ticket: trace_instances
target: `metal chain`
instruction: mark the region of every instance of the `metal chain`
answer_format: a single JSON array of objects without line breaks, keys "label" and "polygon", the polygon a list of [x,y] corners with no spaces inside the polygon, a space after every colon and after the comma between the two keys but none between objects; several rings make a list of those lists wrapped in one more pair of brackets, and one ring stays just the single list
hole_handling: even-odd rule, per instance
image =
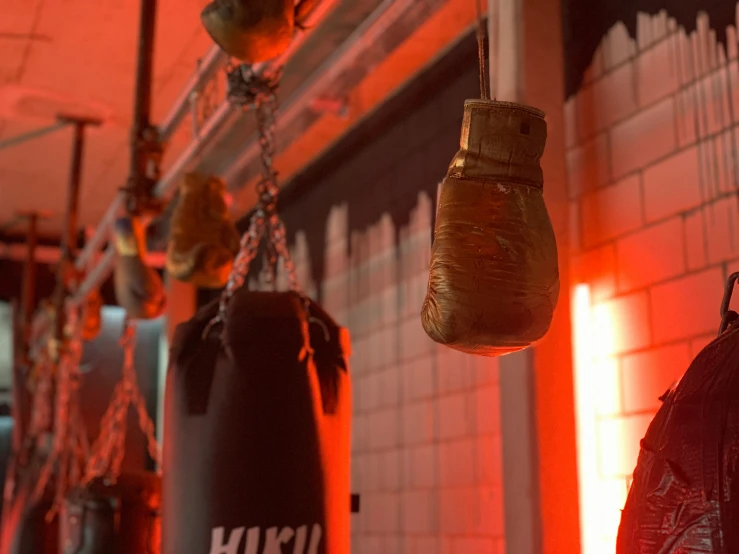
[{"label": "metal chain", "polygon": [[137,413],[139,425],[146,437],[149,454],[159,468],[161,464],[160,449],[155,436],[155,428],[147,410],[145,401],[138,385],[134,362],[135,332],[134,324],[126,322],[120,342],[124,355],[122,377],[115,388],[111,402],[101,421],[101,432],[93,447],[85,469],[83,486],[100,477],[104,477],[108,483],[115,483],[119,475],[125,452],[125,443],[129,407],[133,407]]},{"label": "metal chain", "polygon": [[35,499],[41,499],[49,482],[56,477],[54,502],[50,511],[47,515],[47,520],[51,520],[60,508],[67,492],[81,482],[84,466],[89,456],[89,445],[80,410],[79,395],[81,376],[79,365],[82,350],[81,329],[79,318],[79,308],[68,308],[67,313],[67,321],[64,344],[57,345],[60,351],[56,380],[56,394],[54,408],[54,434],[51,452],[43,466],[34,493]]},{"label": "metal chain", "polygon": [[277,263],[281,258],[287,273],[289,290],[299,291],[295,267],[290,257],[284,224],[277,212],[277,202],[279,191],[276,171],[273,164],[275,152],[275,134],[277,103],[277,87],[281,74],[281,69],[270,75],[258,75],[248,66],[241,66],[228,72],[229,100],[245,109],[255,109],[259,137],[262,177],[257,184],[256,188],[258,199],[256,208],[251,216],[248,230],[241,238],[241,246],[225,289],[220,300],[218,314],[206,327],[203,336],[207,335],[214,325],[224,323],[229,303],[235,292],[244,285],[252,261],[256,256],[262,239],[267,238],[267,255],[272,284],[276,286]]}]

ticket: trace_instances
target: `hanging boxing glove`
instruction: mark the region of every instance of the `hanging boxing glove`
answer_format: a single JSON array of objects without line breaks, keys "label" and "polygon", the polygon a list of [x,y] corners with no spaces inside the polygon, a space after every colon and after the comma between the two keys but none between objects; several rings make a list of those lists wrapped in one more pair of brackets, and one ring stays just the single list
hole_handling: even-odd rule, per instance
[{"label": "hanging boxing glove", "polygon": [[434,341],[461,351],[478,355],[497,356],[521,350],[544,336],[550,326],[559,291],[557,250],[554,233],[543,198],[543,176],[539,162],[545,147],[547,129],[544,114],[535,109],[515,104],[488,100],[467,100],[465,104],[460,149],[454,158],[442,185],[436,221],[427,294],[422,311],[423,328]]},{"label": "hanging boxing glove", "polygon": [[165,398],[165,433],[163,445],[163,553],[168,554],[198,554],[224,551],[227,545],[235,552],[289,552],[297,554],[340,554],[349,552],[350,489],[349,484],[351,393],[347,362],[349,355],[349,335],[316,306],[295,293],[251,292],[238,289],[229,304],[223,329],[223,341],[219,332],[202,335],[218,311],[217,301],[203,308],[190,321],[177,327],[173,344]]},{"label": "hanging boxing glove", "polygon": [[[739,394],[739,329],[736,312],[725,312],[721,331],[730,322],[728,329],[700,352],[677,384],[662,397],[663,403],[650,425],[641,443],[641,448],[629,493],[622,513],[617,542],[617,554],[678,554],[698,552],[717,554],[731,554],[739,552],[739,485],[736,479],[736,468],[739,464],[739,407],[735,400]],[[731,290],[739,274],[730,277],[729,297],[724,306],[728,308]]]},{"label": "hanging boxing glove", "polygon": [[60,515],[60,534],[61,554],[159,554],[161,547],[160,517],[161,481],[158,475],[148,472],[123,472],[113,485],[98,479],[85,488],[72,491],[67,497]]},{"label": "hanging boxing glove", "polygon": [[161,277],[155,270],[147,266],[145,261],[146,251],[144,228],[140,220],[131,216],[119,218],[116,222],[114,229],[114,242],[118,254],[114,269],[114,285],[117,303],[126,310],[128,316],[133,319],[153,319],[163,315],[166,305],[166,296]]},{"label": "hanging boxing glove", "polygon": [[226,283],[239,247],[240,237],[229,216],[225,198],[225,183],[219,179],[196,174],[187,174],[180,185],[180,196],[172,217],[170,234],[168,243],[166,267],[169,274],[179,280],[189,282],[201,288],[222,288]]},{"label": "hanging boxing glove", "polygon": [[295,9],[293,0],[214,0],[201,11],[201,20],[207,32],[223,51],[247,64],[254,64],[272,59],[284,53],[293,39],[295,22]]}]

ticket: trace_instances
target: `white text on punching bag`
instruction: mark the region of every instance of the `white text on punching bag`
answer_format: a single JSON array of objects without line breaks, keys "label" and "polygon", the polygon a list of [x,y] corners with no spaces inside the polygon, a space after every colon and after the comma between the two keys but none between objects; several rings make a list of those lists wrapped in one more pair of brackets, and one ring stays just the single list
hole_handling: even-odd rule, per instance
[{"label": "white text on punching bag", "polygon": [[[308,526],[304,525],[296,529],[289,527],[284,527],[280,529],[273,527],[266,529],[263,550],[258,550],[262,533],[260,527],[253,527],[248,529],[241,527],[232,530],[226,542],[225,539],[225,527],[220,527],[212,529],[212,536],[210,554],[289,554],[282,551],[282,545],[286,544],[294,538],[294,546],[291,554],[317,554],[322,535],[322,527],[318,524],[313,524],[309,543],[306,551],[306,543],[308,543]],[[246,534],[246,543],[243,550],[239,549]]]}]

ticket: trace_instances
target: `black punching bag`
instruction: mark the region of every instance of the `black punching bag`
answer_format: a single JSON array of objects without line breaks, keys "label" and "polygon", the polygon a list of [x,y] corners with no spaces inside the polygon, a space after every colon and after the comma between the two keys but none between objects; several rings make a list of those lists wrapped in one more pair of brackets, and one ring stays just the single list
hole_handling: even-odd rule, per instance
[{"label": "black punching bag", "polygon": [[617,554],[682,554],[695,553],[734,554],[739,552],[739,481],[737,474],[739,463],[739,325],[734,325],[699,353],[675,388],[663,396],[663,404],[650,425],[641,443],[641,449],[619,528]]},{"label": "black punching bag", "polygon": [[118,477],[115,484],[108,484],[99,479],[84,488],[75,489],[66,497],[60,518],[60,554],[160,554],[161,538],[161,484],[160,477],[154,473],[142,471],[138,472],[125,472]]},{"label": "black punching bag", "polygon": [[349,487],[351,394],[347,362],[349,355],[349,335],[315,304],[294,293],[254,292],[237,289],[229,304],[225,323],[203,337],[207,324],[218,313],[217,301],[203,308],[190,321],[178,326],[172,346],[166,394],[163,454],[163,554],[349,554],[350,491]]},{"label": "black punching bag", "polygon": [[47,522],[46,517],[52,508],[53,492],[51,487],[47,487],[45,495],[38,500],[34,499],[35,488],[41,471],[41,461],[32,457],[30,464],[26,466],[10,470],[15,472],[16,478],[11,496],[6,501],[3,507],[2,522],[2,532],[0,536],[0,554],[58,554],[58,518],[54,517],[51,522]]}]

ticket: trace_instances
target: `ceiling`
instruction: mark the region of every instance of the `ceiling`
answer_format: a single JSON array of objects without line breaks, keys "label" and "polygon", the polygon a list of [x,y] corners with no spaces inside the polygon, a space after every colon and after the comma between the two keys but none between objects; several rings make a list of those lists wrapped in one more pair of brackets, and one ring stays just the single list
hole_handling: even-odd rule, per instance
[{"label": "ceiling", "polygon": [[[129,136],[132,116],[140,2],[131,0],[3,0],[0,6],[0,141],[54,124],[59,109],[77,114],[101,116],[106,121],[102,127],[87,132],[82,182],[80,224],[94,226],[106,210],[118,187],[124,184],[127,174]],[[48,210],[54,215],[42,224],[42,233],[57,234],[62,222],[62,208],[65,204],[72,145],[72,129],[68,127],[17,146],[0,150],[0,229],[12,221],[17,210]],[[161,121],[195,69],[198,58],[206,53],[212,43],[200,24],[199,13],[208,0],[159,0],[154,66],[153,121]],[[171,140],[166,159],[172,159],[188,140],[187,125]]]},{"label": "ceiling", "polygon": [[[87,130],[79,224],[94,228],[127,178],[140,2],[131,0],[5,0],[0,3],[0,141],[54,124],[59,110],[104,118],[104,126]],[[280,91],[282,101],[295,96],[304,84],[332,71],[323,67],[331,60],[338,64],[336,74],[320,81],[308,95],[343,97],[351,108],[347,117],[314,110],[310,105],[298,112],[281,143],[280,163],[284,179],[322,152],[424,66],[470,28],[475,16],[474,3],[462,0],[324,0],[327,12],[287,63]],[[0,151],[0,235],[6,234],[10,225],[18,226],[17,211],[34,209],[52,212],[52,217],[41,224],[41,235],[57,238],[63,221],[72,146],[72,128],[67,128]],[[209,0],[158,0],[157,34],[155,38],[152,123],[158,124],[167,114],[212,43],[201,26],[199,13]],[[190,167],[222,175],[254,138],[253,114],[234,116]],[[186,119],[167,145],[163,171],[191,141],[191,123]],[[238,191],[235,209],[246,211],[251,196]],[[237,179],[242,188],[250,182],[253,168],[247,167]],[[366,30],[356,31],[365,22],[373,21]]]}]

